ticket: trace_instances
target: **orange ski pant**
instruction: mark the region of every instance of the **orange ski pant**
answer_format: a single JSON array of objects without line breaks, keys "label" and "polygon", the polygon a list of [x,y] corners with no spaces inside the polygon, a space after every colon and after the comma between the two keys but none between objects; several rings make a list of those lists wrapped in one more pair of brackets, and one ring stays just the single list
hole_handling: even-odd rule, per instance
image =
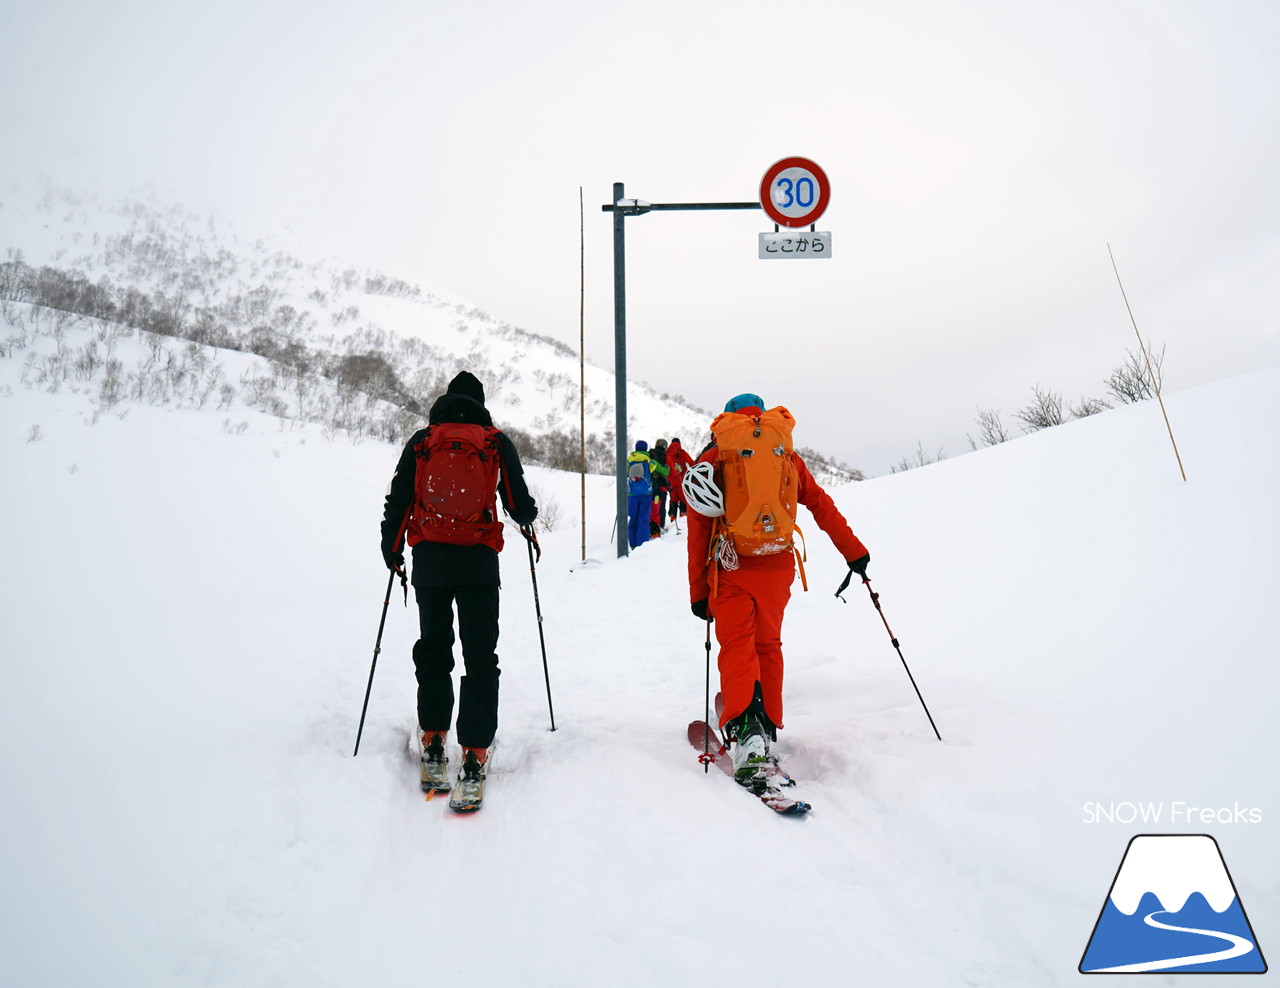
[{"label": "orange ski pant", "polygon": [[717,575],[717,586],[711,609],[720,650],[718,659],[723,707],[721,726],[744,711],[751,702],[756,681],[761,684],[766,714],[775,727],[782,728],[783,655],[780,634],[785,608],[790,598],[795,572],[793,559],[789,554],[744,560],[738,569],[730,571],[721,569]]}]

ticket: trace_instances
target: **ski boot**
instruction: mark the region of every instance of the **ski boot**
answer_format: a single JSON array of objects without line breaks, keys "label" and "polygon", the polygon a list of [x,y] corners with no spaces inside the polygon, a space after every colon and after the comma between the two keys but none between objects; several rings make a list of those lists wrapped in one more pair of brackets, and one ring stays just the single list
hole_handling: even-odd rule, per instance
[{"label": "ski boot", "polygon": [[447,733],[443,732],[424,731],[421,735],[421,787],[424,792],[448,792],[451,787],[446,750]]},{"label": "ski boot", "polygon": [[735,780],[741,785],[756,792],[762,791],[767,784],[766,770],[771,765],[768,741],[770,731],[752,711],[748,711],[736,722],[734,742],[731,749]]},{"label": "ski boot", "polygon": [[482,803],[489,758],[491,749],[462,747],[462,764],[452,791],[449,805],[455,812],[471,812],[479,809]]}]

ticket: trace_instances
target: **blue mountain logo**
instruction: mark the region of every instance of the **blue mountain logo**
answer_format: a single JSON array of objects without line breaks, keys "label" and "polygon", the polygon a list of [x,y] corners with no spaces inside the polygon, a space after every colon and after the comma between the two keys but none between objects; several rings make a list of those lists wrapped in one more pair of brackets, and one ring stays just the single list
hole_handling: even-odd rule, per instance
[{"label": "blue mountain logo", "polygon": [[1128,845],[1079,966],[1081,974],[1116,973],[1266,973],[1267,966],[1215,839],[1208,835],[1135,835]]}]

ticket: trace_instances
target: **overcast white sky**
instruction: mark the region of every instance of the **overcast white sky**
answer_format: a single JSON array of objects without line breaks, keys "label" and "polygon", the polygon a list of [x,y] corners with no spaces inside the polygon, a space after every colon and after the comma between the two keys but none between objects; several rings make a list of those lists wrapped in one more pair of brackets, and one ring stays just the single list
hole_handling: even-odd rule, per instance
[{"label": "overcast white sky", "polygon": [[182,4],[164,0],[1,0],[0,167],[107,194],[143,186],[254,234],[289,225],[324,254],[397,272],[416,272],[513,324],[578,342],[579,186],[586,188],[587,357],[613,365],[611,219],[600,210],[616,180],[649,202],[753,200],[766,167],[789,154],[815,158],[831,178],[832,204],[818,225],[834,238],[830,261],[758,261],[755,234],[772,227],[760,213],[659,213],[627,220],[630,374],[712,409],[744,389],[792,408],[800,439],[878,475],[917,446],[963,453],[977,406],[1001,408],[1008,423],[1037,382],[1076,398],[1103,393],[1102,380],[1136,342],[1106,254],[1110,240],[1142,332],[1167,347],[1166,388],[1177,389],[1280,362],[1280,5],[1275,0],[1196,2],[973,0],[966,2],[491,2],[261,0]]}]

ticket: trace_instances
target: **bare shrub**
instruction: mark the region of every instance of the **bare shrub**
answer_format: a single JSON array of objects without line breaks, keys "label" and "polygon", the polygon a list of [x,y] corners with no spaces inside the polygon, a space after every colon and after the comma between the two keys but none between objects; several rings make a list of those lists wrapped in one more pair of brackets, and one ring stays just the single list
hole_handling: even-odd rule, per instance
[{"label": "bare shrub", "polygon": [[103,378],[99,387],[98,400],[102,407],[108,409],[112,408],[125,398],[126,394],[125,387],[126,382],[122,362],[117,359],[113,358],[105,361]]},{"label": "bare shrub", "polygon": [[387,400],[402,400],[405,390],[389,361],[378,353],[348,354],[339,360],[334,376],[339,386],[356,390]]},{"label": "bare shrub", "polygon": [[918,440],[916,451],[912,456],[906,457],[890,467],[891,473],[904,472],[911,469],[939,462],[945,459],[944,448],[940,446],[935,454],[930,454],[925,451],[922,441]]},{"label": "bare shrub", "polygon": [[[866,479],[865,473],[861,470],[833,457],[825,455],[810,447],[796,447],[795,451],[803,459],[807,467],[814,476],[820,478],[823,483],[845,483],[851,481],[862,481]],[[677,396],[675,400],[684,401]]]},{"label": "bare shrub", "polygon": [[[541,433],[530,433],[518,428],[504,426],[502,430],[516,446],[522,460],[537,463],[555,469],[578,473],[582,467],[582,443],[578,434],[551,429]],[[586,468],[589,473],[605,475],[613,474],[616,465],[611,435],[602,436],[592,433],[586,439]]]},{"label": "bare shrub", "polygon": [[1126,349],[1127,358],[1125,363],[1115,368],[1104,382],[1109,394],[1122,404],[1131,404],[1155,397],[1163,385],[1163,363],[1167,344],[1162,346],[1159,352],[1155,352],[1149,340],[1144,343],[1151,360],[1151,369],[1156,374],[1153,382],[1146,360],[1141,353],[1135,353]]},{"label": "bare shrub", "polygon": [[979,408],[976,420],[979,430],[977,441],[972,436],[968,436],[971,449],[977,450],[979,446],[988,447],[1003,443],[1011,439],[1001,419],[999,410],[990,408]]},{"label": "bare shrub", "polygon": [[1023,423],[1023,430],[1028,433],[1063,424],[1065,420],[1062,394],[1043,388],[1038,384],[1033,387],[1033,401],[1015,413],[1014,417]]},{"label": "bare shrub", "polygon": [[538,514],[536,524],[542,531],[550,533],[558,530],[564,525],[564,516],[562,508],[559,502],[550,496],[538,485],[530,484],[530,492],[537,505]]},{"label": "bare shrub", "polygon": [[1087,397],[1083,397],[1078,403],[1069,406],[1069,411],[1074,418],[1080,419],[1094,415],[1113,407],[1105,400]]}]

